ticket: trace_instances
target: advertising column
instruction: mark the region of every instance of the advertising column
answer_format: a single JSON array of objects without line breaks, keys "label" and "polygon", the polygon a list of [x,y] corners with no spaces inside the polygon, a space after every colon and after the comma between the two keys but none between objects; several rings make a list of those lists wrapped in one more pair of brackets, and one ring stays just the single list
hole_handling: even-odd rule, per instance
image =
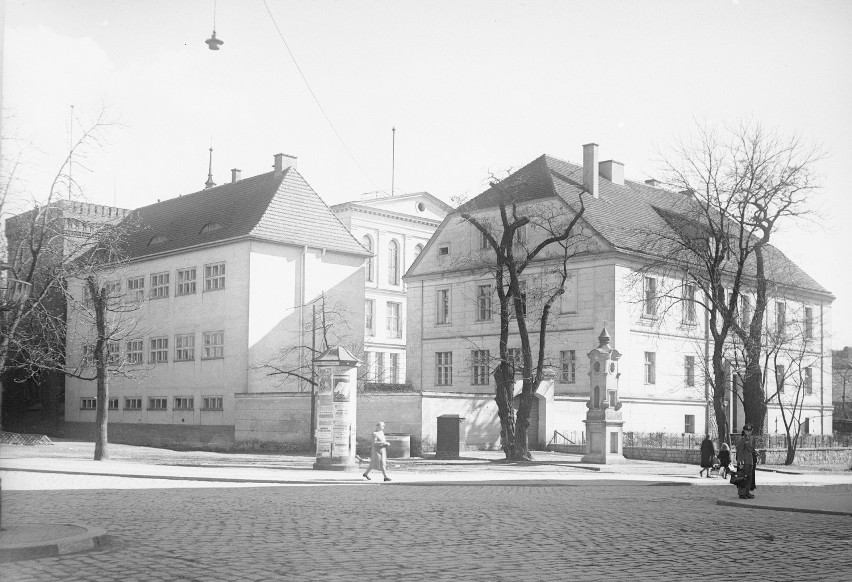
[{"label": "advertising column", "polygon": [[356,440],[357,367],[360,362],[342,346],[329,349],[314,360],[318,373],[317,432],[316,436],[317,448],[314,469],[347,471],[354,471],[358,469],[355,456]]}]

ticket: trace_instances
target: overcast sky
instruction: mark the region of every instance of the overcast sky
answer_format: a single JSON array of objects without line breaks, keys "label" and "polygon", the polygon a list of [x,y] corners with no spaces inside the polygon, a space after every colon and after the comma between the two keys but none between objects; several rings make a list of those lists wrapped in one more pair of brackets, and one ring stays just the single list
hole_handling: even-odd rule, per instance
[{"label": "overcast sky", "polygon": [[[391,189],[392,127],[396,126],[396,192],[427,191],[447,201],[480,192],[489,173],[520,167],[542,154],[579,162],[583,143],[598,142],[601,158],[623,161],[627,179],[644,180],[657,174],[659,150],[679,136],[691,134],[696,119],[719,125],[747,118],[824,145],[830,156],[819,167],[824,187],[814,203],[823,216],[821,222],[789,225],[774,242],[837,297],[833,307],[834,348],[852,344],[852,192],[849,187],[852,162],[852,1],[627,1],[623,2],[517,1],[363,1],[217,0],[216,32],[225,43],[217,53],[206,48],[214,17],[214,0],[96,0],[78,1],[6,0],[3,84],[4,132],[26,146],[22,188],[42,198],[68,146],[71,104],[76,114],[75,135],[106,106],[108,119],[119,124],[108,131],[106,143],[86,158],[87,171],[75,170],[91,202],[132,208],[204,188],[212,139],[214,181],[225,183],[236,166],[245,177],[267,172],[277,151],[297,155],[299,170],[329,205],[358,198],[362,192]],[[299,67],[322,108],[314,100]]]}]

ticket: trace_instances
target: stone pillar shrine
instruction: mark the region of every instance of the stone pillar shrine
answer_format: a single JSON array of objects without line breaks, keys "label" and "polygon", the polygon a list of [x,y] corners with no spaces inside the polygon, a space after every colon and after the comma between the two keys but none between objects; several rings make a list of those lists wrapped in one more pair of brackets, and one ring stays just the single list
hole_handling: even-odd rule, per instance
[{"label": "stone pillar shrine", "polygon": [[599,464],[612,464],[626,461],[623,455],[623,422],[621,409],[622,405],[618,397],[618,382],[620,375],[617,364],[622,355],[610,345],[610,337],[605,326],[599,337],[599,346],[587,354],[590,360],[590,396],[587,404],[586,423],[586,452],[581,461]]},{"label": "stone pillar shrine", "polygon": [[313,360],[317,370],[318,381],[317,408],[316,460],[312,468],[321,470],[358,471],[356,458],[356,434],[357,372],[360,361],[341,345],[328,349]]}]

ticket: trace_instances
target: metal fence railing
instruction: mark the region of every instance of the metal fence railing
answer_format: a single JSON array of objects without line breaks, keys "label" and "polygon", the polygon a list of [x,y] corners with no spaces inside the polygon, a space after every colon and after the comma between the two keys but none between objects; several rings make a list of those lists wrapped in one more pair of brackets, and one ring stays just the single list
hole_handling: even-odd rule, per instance
[{"label": "metal fence railing", "polygon": [[549,445],[585,445],[585,431],[561,431],[553,430],[553,436],[548,444]]},{"label": "metal fence railing", "polygon": [[[634,447],[643,447],[689,449],[698,448],[703,439],[703,435],[686,434],[624,432],[623,446]],[[800,435],[797,444],[797,449],[840,448],[852,447],[852,434],[836,434],[832,435]],[[787,449],[787,435],[782,434],[755,435],[755,447],[761,449]],[[731,434],[730,442],[735,443],[740,434]]]}]

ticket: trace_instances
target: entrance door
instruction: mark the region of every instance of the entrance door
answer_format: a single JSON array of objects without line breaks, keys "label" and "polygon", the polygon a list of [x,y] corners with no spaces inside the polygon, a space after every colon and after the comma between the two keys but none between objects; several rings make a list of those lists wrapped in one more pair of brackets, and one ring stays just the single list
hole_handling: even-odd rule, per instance
[{"label": "entrance door", "polygon": [[[529,424],[527,431],[527,435],[528,445],[530,450],[543,450],[538,436],[539,422],[539,399],[533,395],[533,399],[530,411]],[[513,398],[513,407],[516,413],[520,403],[520,395]]]}]

